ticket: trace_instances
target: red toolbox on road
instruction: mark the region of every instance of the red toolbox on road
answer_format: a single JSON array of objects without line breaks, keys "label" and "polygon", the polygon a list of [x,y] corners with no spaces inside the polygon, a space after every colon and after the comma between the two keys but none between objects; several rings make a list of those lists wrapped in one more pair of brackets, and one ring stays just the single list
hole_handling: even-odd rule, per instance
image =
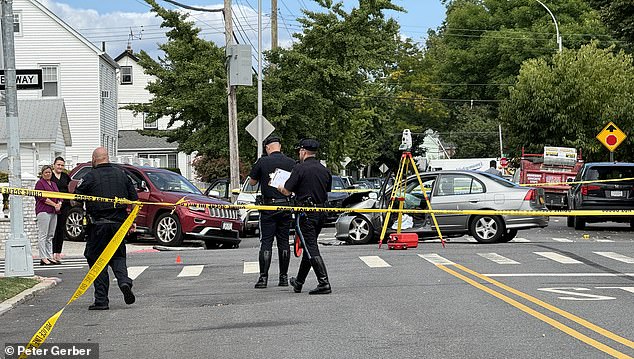
[{"label": "red toolbox on road", "polygon": [[417,248],[418,244],[418,235],[415,233],[391,233],[388,242],[388,249],[400,249]]}]

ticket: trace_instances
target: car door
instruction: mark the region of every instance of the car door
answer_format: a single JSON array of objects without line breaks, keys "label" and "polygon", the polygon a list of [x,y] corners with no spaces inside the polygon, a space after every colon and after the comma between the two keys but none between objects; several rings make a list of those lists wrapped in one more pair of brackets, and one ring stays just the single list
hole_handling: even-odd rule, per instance
[{"label": "car door", "polygon": [[210,196],[211,191],[215,191],[219,193],[219,197],[217,198],[230,202],[229,183],[230,182],[226,179],[217,179],[212,183],[206,191],[205,194],[208,196]]},{"label": "car door", "polygon": [[[437,176],[433,175],[420,177],[423,186],[422,190],[419,181],[417,177],[409,178],[405,188],[405,194],[404,209],[427,209],[427,205],[423,191],[424,190],[432,204],[432,208],[436,208],[433,203],[434,200],[432,195]],[[417,232],[430,230],[430,217],[428,214],[408,213],[407,215],[413,217],[413,230]]]},{"label": "car door", "polygon": [[[432,208],[436,209],[459,210],[473,210],[483,208],[485,199],[485,188],[483,183],[474,177],[468,174],[442,174],[439,179],[437,187],[433,197]],[[468,230],[468,221],[469,215],[455,214],[437,216],[441,229],[452,232],[459,232]]]},{"label": "car door", "polygon": [[[147,180],[141,173],[134,169],[130,168],[126,168],[125,171],[132,181],[134,185],[137,190],[138,200],[144,202],[150,202],[150,184]],[[146,205],[142,206],[137,215],[135,222],[139,227],[149,227],[147,217],[148,219],[148,212],[150,208],[155,206]]]}]

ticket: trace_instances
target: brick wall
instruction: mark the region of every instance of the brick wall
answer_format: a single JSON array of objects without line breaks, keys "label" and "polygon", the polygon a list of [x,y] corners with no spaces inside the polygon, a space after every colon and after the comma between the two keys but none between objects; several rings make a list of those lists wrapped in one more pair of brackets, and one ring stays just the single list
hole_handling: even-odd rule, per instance
[{"label": "brick wall", "polygon": [[[32,252],[35,256],[38,252],[37,250],[38,230],[36,221],[35,206],[35,198],[30,196],[25,196],[22,198],[23,206],[23,219],[25,235],[31,244]],[[9,237],[11,231],[8,206],[6,210],[5,208],[0,215],[0,249],[4,255],[5,242]],[[38,179],[22,179],[22,187],[33,189]],[[8,186],[8,183],[1,183],[0,186]]]}]

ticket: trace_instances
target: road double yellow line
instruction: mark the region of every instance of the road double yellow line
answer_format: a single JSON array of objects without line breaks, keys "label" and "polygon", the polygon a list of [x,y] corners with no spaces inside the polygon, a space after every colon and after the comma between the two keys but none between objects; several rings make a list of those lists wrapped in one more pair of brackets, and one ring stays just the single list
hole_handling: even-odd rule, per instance
[{"label": "road double yellow line", "polygon": [[[632,357],[586,335],[566,325],[559,321],[533,309],[502,293],[484,285],[465,275],[460,273],[446,265],[435,265],[440,269],[465,282],[509,304],[579,340],[595,348],[616,358],[624,358],[633,359]],[[634,342],[609,331],[586,320],[540,300],[534,297],[492,279],[484,275],[458,264],[452,266],[518,296],[564,317],[610,339],[634,349]]]}]

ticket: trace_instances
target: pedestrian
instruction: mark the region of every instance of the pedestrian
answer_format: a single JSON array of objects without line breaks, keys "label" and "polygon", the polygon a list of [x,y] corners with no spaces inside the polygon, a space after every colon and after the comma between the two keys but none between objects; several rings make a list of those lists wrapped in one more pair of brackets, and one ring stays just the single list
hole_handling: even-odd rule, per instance
[{"label": "pedestrian", "polygon": [[[57,215],[57,223],[52,245],[53,253],[53,259],[61,264],[63,243],[65,235],[65,224],[68,214],[68,212],[71,206],[69,200],[66,199],[61,201],[61,209]],[[56,157],[53,164],[53,175],[51,179],[57,186],[59,192],[69,193],[68,187],[71,180],[70,176],[65,171],[65,161],[63,157]]]},{"label": "pedestrian", "polygon": [[[98,147],[92,153],[92,163],[93,169],[85,175],[75,191],[76,194],[110,198],[125,198],[131,200],[137,200],[138,198],[136,190],[132,182],[123,170],[112,165],[109,161],[107,150],[103,147]],[[114,203],[86,201],[86,213],[88,220],[88,226],[87,230],[88,236],[84,253],[90,268],[94,265],[96,261],[127,217],[127,206],[122,204],[112,205]],[[128,277],[125,243],[121,243],[108,263],[117,279],[117,283],[123,294],[125,303],[130,304],[135,303],[135,297],[132,291],[132,279]],[[94,304],[89,306],[88,310],[109,310],[109,304],[108,296],[109,286],[108,268],[106,266],[94,281]]]},{"label": "pedestrian", "polygon": [[[279,279],[278,286],[288,286],[288,270],[290,259],[290,251],[289,240],[290,226],[292,218],[289,211],[259,211],[260,248],[259,253],[259,263],[260,273],[255,288],[267,288],[268,273],[272,257],[272,246],[274,238],[277,242],[279,265]],[[257,160],[250,173],[249,185],[254,186],[259,182],[262,195],[262,204],[267,205],[286,206],[290,205],[290,198],[278,191],[276,187],[272,187],[269,183],[277,169],[291,172],[296,162],[281,152],[281,139],[274,134],[264,140],[264,148],[266,155]]]},{"label": "pedestrian", "polygon": [[[57,223],[57,214],[61,209],[61,201],[53,198],[40,197],[36,197],[36,204],[35,208],[38,228],[38,245],[40,260],[40,265],[46,265],[61,264],[53,259],[53,255],[52,240],[54,236]],[[40,177],[35,186],[35,190],[58,192],[57,185],[50,179],[53,175],[53,168],[49,165],[45,165],[41,168]]]},{"label": "pedestrian", "polygon": [[502,172],[497,169],[497,165],[496,160],[491,160],[490,163],[490,167],[486,170],[484,172],[492,174],[500,177],[502,176]]},{"label": "pedestrian", "polygon": [[[331,187],[332,181],[332,176],[329,170],[316,159],[316,154],[319,148],[319,142],[313,139],[303,139],[298,146],[300,163],[295,166],[289,178],[283,186],[279,186],[278,190],[288,197],[291,192],[295,193],[295,199],[298,206],[311,207],[324,207],[327,200],[327,194]],[[319,251],[317,240],[327,215],[324,211],[306,212],[299,214],[299,227],[303,240],[304,250],[297,277],[289,279],[295,293],[300,293],[311,266],[314,271],[319,285],[308,294],[331,294],[331,289],[325,265]]]}]

